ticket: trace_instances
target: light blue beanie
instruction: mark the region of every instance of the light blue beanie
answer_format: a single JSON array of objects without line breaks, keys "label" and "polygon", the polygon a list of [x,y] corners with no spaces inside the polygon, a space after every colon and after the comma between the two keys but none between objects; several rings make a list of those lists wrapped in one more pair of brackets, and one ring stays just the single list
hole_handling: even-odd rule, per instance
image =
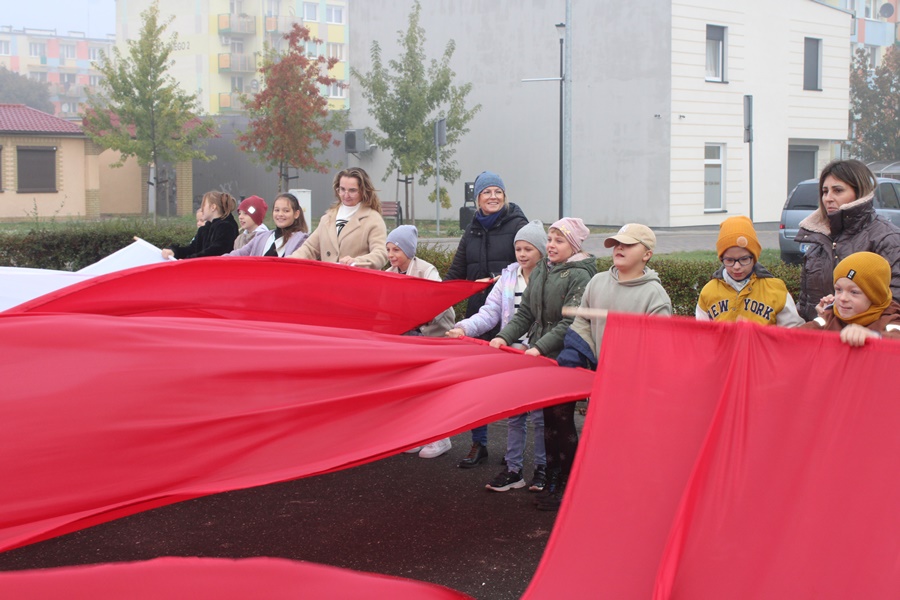
[{"label": "light blue beanie", "polygon": [[387,237],[386,243],[392,243],[399,247],[402,252],[410,259],[415,258],[418,238],[417,228],[412,225],[401,225],[389,233]]},{"label": "light blue beanie", "polygon": [[533,220],[518,230],[515,236],[514,242],[523,241],[527,242],[539,250],[542,256],[546,257],[547,234],[544,229],[543,223],[539,220]]},{"label": "light blue beanie", "polygon": [[492,186],[496,186],[505,192],[505,187],[502,180],[498,174],[488,171],[484,171],[477,176],[474,184],[476,200],[485,189]]}]

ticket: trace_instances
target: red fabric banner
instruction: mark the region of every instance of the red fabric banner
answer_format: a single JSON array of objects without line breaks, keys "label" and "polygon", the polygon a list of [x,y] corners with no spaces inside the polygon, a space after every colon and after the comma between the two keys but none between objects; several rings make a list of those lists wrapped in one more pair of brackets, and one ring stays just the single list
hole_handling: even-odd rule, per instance
[{"label": "red fabric banner", "polygon": [[371,461],[529,408],[587,396],[594,373],[558,367],[554,361],[458,340],[386,335],[346,329],[251,321],[157,317],[118,318],[101,315],[0,314],[0,377],[4,382],[0,419],[5,428],[0,443],[0,523],[0,551],[184,499],[332,471]]},{"label": "red fabric banner", "polygon": [[900,482],[894,477],[900,448],[900,393],[888,380],[900,357],[900,345],[892,341],[868,342],[865,348],[850,348],[832,334],[763,327],[747,323],[727,324],[615,314],[609,317],[588,416],[569,488],[544,557],[524,598],[571,597],[685,599],[708,598],[892,598],[900,595]]},{"label": "red fabric banner", "polygon": [[470,596],[437,585],[301,562],[272,558],[259,558],[236,560],[167,557],[144,562],[111,564],[18,572],[0,573],[0,597],[35,600],[95,600],[101,598],[140,600],[157,600],[165,598],[214,598],[218,600],[240,600],[263,597],[269,600],[295,600],[299,598],[326,598],[330,600],[357,600],[361,598],[383,598],[417,600],[466,600]]},{"label": "red fabric banner", "polygon": [[285,322],[368,330],[383,333],[403,333],[429,321],[444,310],[485,288],[489,284],[464,281],[436,282],[402,275],[323,262],[267,257],[214,257],[149,265],[111,273],[63,288],[9,309],[6,313],[43,312],[103,314],[114,316],[151,316],[206,317]]}]

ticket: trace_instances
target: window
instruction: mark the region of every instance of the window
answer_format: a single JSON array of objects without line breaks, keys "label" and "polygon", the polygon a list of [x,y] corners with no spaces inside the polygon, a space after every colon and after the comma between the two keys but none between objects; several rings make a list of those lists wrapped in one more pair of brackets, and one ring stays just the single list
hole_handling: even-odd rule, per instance
[{"label": "window", "polygon": [[803,89],[808,90],[821,91],[821,39],[809,38],[804,38],[804,70]]},{"label": "window", "polygon": [[303,21],[318,21],[318,6],[316,3],[306,2],[303,5]]},{"label": "window", "polygon": [[706,81],[726,82],[726,28],[721,26],[706,25]]},{"label": "window", "polygon": [[56,146],[18,146],[17,151],[17,192],[56,192]]},{"label": "window", "polygon": [[277,16],[279,13],[280,4],[280,0],[267,0],[266,5],[266,16]]},{"label": "window", "polygon": [[31,80],[36,81],[43,83],[47,83],[47,73],[39,71],[33,71],[29,73],[29,77]]},{"label": "window", "polygon": [[46,56],[46,44],[37,42],[29,42],[29,56],[34,57],[42,57]]},{"label": "window", "polygon": [[239,14],[243,13],[243,0],[230,0],[229,5],[229,10],[231,14]]},{"label": "window", "polygon": [[327,43],[328,58],[335,58],[339,60],[344,60],[343,51],[344,45],[337,43]]},{"label": "window", "polygon": [[704,211],[724,211],[724,182],[723,178],[724,156],[724,145],[718,144],[706,144],[705,149],[704,172]]},{"label": "window", "polygon": [[69,44],[61,44],[60,47],[60,56],[63,58],[76,58],[76,49],[75,45]]},{"label": "window", "polygon": [[243,40],[239,39],[232,39],[230,42],[230,52],[236,54],[243,54],[244,48]]},{"label": "window", "polygon": [[10,55],[10,42],[6,40],[0,40],[0,55],[6,55],[6,56]]},{"label": "window", "polygon": [[305,45],[307,56],[313,57],[317,57],[319,54],[319,49],[317,44],[313,41],[306,41]]},{"label": "window", "polygon": [[231,76],[231,86],[232,92],[244,92],[244,81],[242,76]]},{"label": "window", "polygon": [[91,87],[95,87],[99,86],[102,79],[102,77],[98,75],[90,75],[89,78],[89,84]]},{"label": "window", "polygon": [[92,61],[99,61],[101,55],[102,49],[98,47],[89,47],[89,59]]},{"label": "window", "polygon": [[865,0],[864,3],[865,5],[864,10],[865,14],[865,18],[872,19],[876,18],[876,4],[877,4],[876,0]]},{"label": "window", "polygon": [[326,8],[326,23],[341,24],[343,23],[343,8],[339,6],[327,5]]},{"label": "window", "polygon": [[60,75],[60,83],[64,84],[67,86],[74,85],[76,82],[76,74],[72,73],[64,73]]},{"label": "window", "polygon": [[882,183],[878,185],[875,200],[875,204],[876,208],[882,208],[887,209],[900,210],[900,201],[898,198],[896,187],[894,183]]},{"label": "window", "polygon": [[345,98],[345,87],[343,83],[335,83],[330,85],[329,93],[329,97],[336,98]]}]

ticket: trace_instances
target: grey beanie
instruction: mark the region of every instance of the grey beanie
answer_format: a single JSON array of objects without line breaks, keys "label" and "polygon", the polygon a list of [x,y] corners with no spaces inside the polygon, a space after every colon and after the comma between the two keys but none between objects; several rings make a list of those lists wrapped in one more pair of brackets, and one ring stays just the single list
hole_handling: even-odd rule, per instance
[{"label": "grey beanie", "polygon": [[541,220],[533,220],[518,230],[515,236],[514,242],[521,241],[527,242],[535,247],[541,252],[542,256],[546,256],[547,235]]},{"label": "grey beanie", "polygon": [[474,183],[474,188],[476,199],[487,187],[496,186],[505,192],[505,187],[502,180],[498,174],[488,171],[484,171],[478,175]]},{"label": "grey beanie", "polygon": [[399,247],[402,252],[410,259],[415,257],[418,238],[417,228],[412,225],[401,225],[393,230],[387,237],[386,243],[392,243]]}]

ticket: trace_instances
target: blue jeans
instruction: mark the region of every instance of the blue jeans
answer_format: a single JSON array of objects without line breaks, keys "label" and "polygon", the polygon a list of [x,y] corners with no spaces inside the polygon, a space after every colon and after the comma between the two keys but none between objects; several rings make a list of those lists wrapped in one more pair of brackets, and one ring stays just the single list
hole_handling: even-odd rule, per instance
[{"label": "blue jeans", "polygon": [[518,472],[522,471],[527,434],[527,419],[530,414],[534,430],[534,466],[546,466],[546,455],[544,439],[544,417],[542,408],[508,418],[508,436],[506,458],[508,471]]},{"label": "blue jeans", "polygon": [[472,442],[474,443],[479,443],[487,447],[487,433],[488,429],[487,425],[483,425],[471,430]]}]

